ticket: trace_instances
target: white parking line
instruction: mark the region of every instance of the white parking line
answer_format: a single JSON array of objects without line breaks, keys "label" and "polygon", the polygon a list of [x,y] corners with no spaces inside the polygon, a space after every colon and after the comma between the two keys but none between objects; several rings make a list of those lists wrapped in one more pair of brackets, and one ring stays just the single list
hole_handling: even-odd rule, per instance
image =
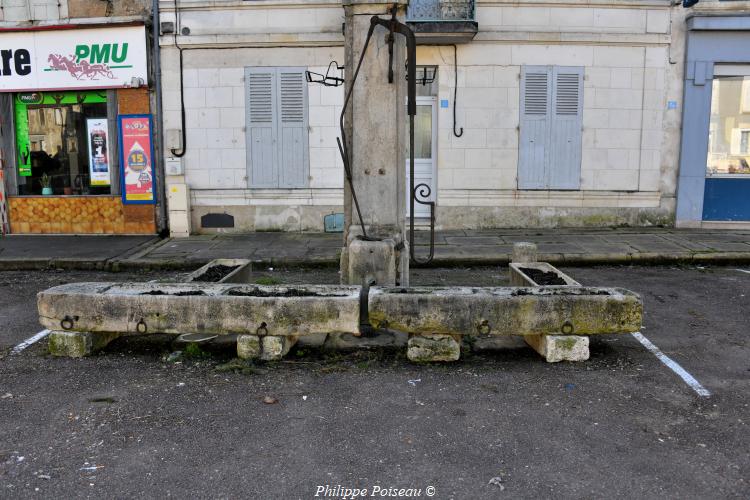
[{"label": "white parking line", "polygon": [[750,270],[736,269],[734,270],[744,273],[750,274]]},{"label": "white parking line", "polygon": [[17,354],[21,352],[30,346],[46,337],[50,334],[50,330],[45,329],[39,332],[33,336],[14,347],[11,351],[11,354]]},{"label": "white parking line", "polygon": [[673,371],[699,395],[703,397],[708,397],[712,394],[705,388],[690,374],[677,363],[666,355],[648,339],[639,332],[631,333],[639,342],[656,356],[659,360]]}]

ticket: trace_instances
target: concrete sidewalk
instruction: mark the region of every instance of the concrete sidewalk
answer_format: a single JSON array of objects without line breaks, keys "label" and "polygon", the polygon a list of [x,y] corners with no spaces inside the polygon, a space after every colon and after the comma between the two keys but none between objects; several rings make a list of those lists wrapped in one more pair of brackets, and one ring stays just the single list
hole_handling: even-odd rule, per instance
[{"label": "concrete sidewalk", "polygon": [[0,270],[27,270],[53,267],[71,269],[111,269],[112,263],[134,257],[162,241],[159,237],[153,236],[88,235],[84,236],[64,235],[12,235],[0,238]]},{"label": "concrete sidewalk", "polygon": [[[51,267],[116,270],[120,269],[195,268],[215,258],[246,258],[264,266],[337,266],[342,240],[341,234],[305,233],[253,233],[240,235],[198,235],[186,238],[160,240],[156,238],[129,236],[12,236],[0,239],[0,269],[28,269]],[[692,263],[750,263],[750,230],[683,230],[663,228],[609,228],[605,229],[537,229],[515,230],[510,229],[441,231],[437,233],[434,266],[481,265],[502,265],[508,262],[514,241],[529,241],[539,244],[540,260],[561,264]],[[429,236],[425,231],[416,235],[418,256],[426,256]]]}]

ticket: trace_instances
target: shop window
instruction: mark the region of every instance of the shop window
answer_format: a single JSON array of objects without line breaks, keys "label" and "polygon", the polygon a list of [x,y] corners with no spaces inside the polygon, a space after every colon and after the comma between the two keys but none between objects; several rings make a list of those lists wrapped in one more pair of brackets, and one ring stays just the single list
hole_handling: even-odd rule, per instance
[{"label": "shop window", "polygon": [[14,101],[17,151],[17,192],[19,196],[30,195],[51,195],[55,196],[82,195],[107,195],[116,194],[115,184],[117,169],[111,163],[116,158],[108,114],[107,97],[105,92],[72,92],[48,93],[32,92],[17,94]]},{"label": "shop window", "polygon": [[750,175],[750,76],[720,76],[713,79],[707,165],[707,176],[727,176]]}]

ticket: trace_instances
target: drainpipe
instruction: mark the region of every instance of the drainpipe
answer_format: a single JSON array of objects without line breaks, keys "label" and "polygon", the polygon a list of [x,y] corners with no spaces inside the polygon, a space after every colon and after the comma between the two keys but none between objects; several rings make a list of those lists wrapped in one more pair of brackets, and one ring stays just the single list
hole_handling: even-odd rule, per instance
[{"label": "drainpipe", "polygon": [[159,6],[159,0],[152,0],[152,55],[154,74],[154,81],[156,102],[155,109],[155,127],[157,148],[154,149],[159,152],[154,159],[157,169],[160,174],[160,181],[158,184],[160,193],[159,214],[159,221],[158,228],[160,233],[164,232],[168,230],[166,188],[166,173],[163,158],[163,128],[162,105],[161,70],[159,35],[160,29]]}]

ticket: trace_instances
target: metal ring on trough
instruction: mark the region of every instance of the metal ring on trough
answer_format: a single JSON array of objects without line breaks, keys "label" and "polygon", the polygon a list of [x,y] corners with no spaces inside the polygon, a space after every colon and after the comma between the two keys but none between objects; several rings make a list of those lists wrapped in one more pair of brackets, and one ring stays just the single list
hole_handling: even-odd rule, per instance
[{"label": "metal ring on trough", "polygon": [[487,335],[491,332],[491,328],[488,321],[485,319],[480,322],[477,326],[477,330],[480,334],[485,335]]},{"label": "metal ring on trough", "polygon": [[73,320],[70,316],[66,316],[61,320],[60,324],[62,329],[65,330],[70,330],[73,328],[74,324]]},{"label": "metal ring on trough", "polygon": [[147,326],[143,319],[142,319],[137,323],[136,328],[136,330],[140,333],[146,333],[148,330]]}]

